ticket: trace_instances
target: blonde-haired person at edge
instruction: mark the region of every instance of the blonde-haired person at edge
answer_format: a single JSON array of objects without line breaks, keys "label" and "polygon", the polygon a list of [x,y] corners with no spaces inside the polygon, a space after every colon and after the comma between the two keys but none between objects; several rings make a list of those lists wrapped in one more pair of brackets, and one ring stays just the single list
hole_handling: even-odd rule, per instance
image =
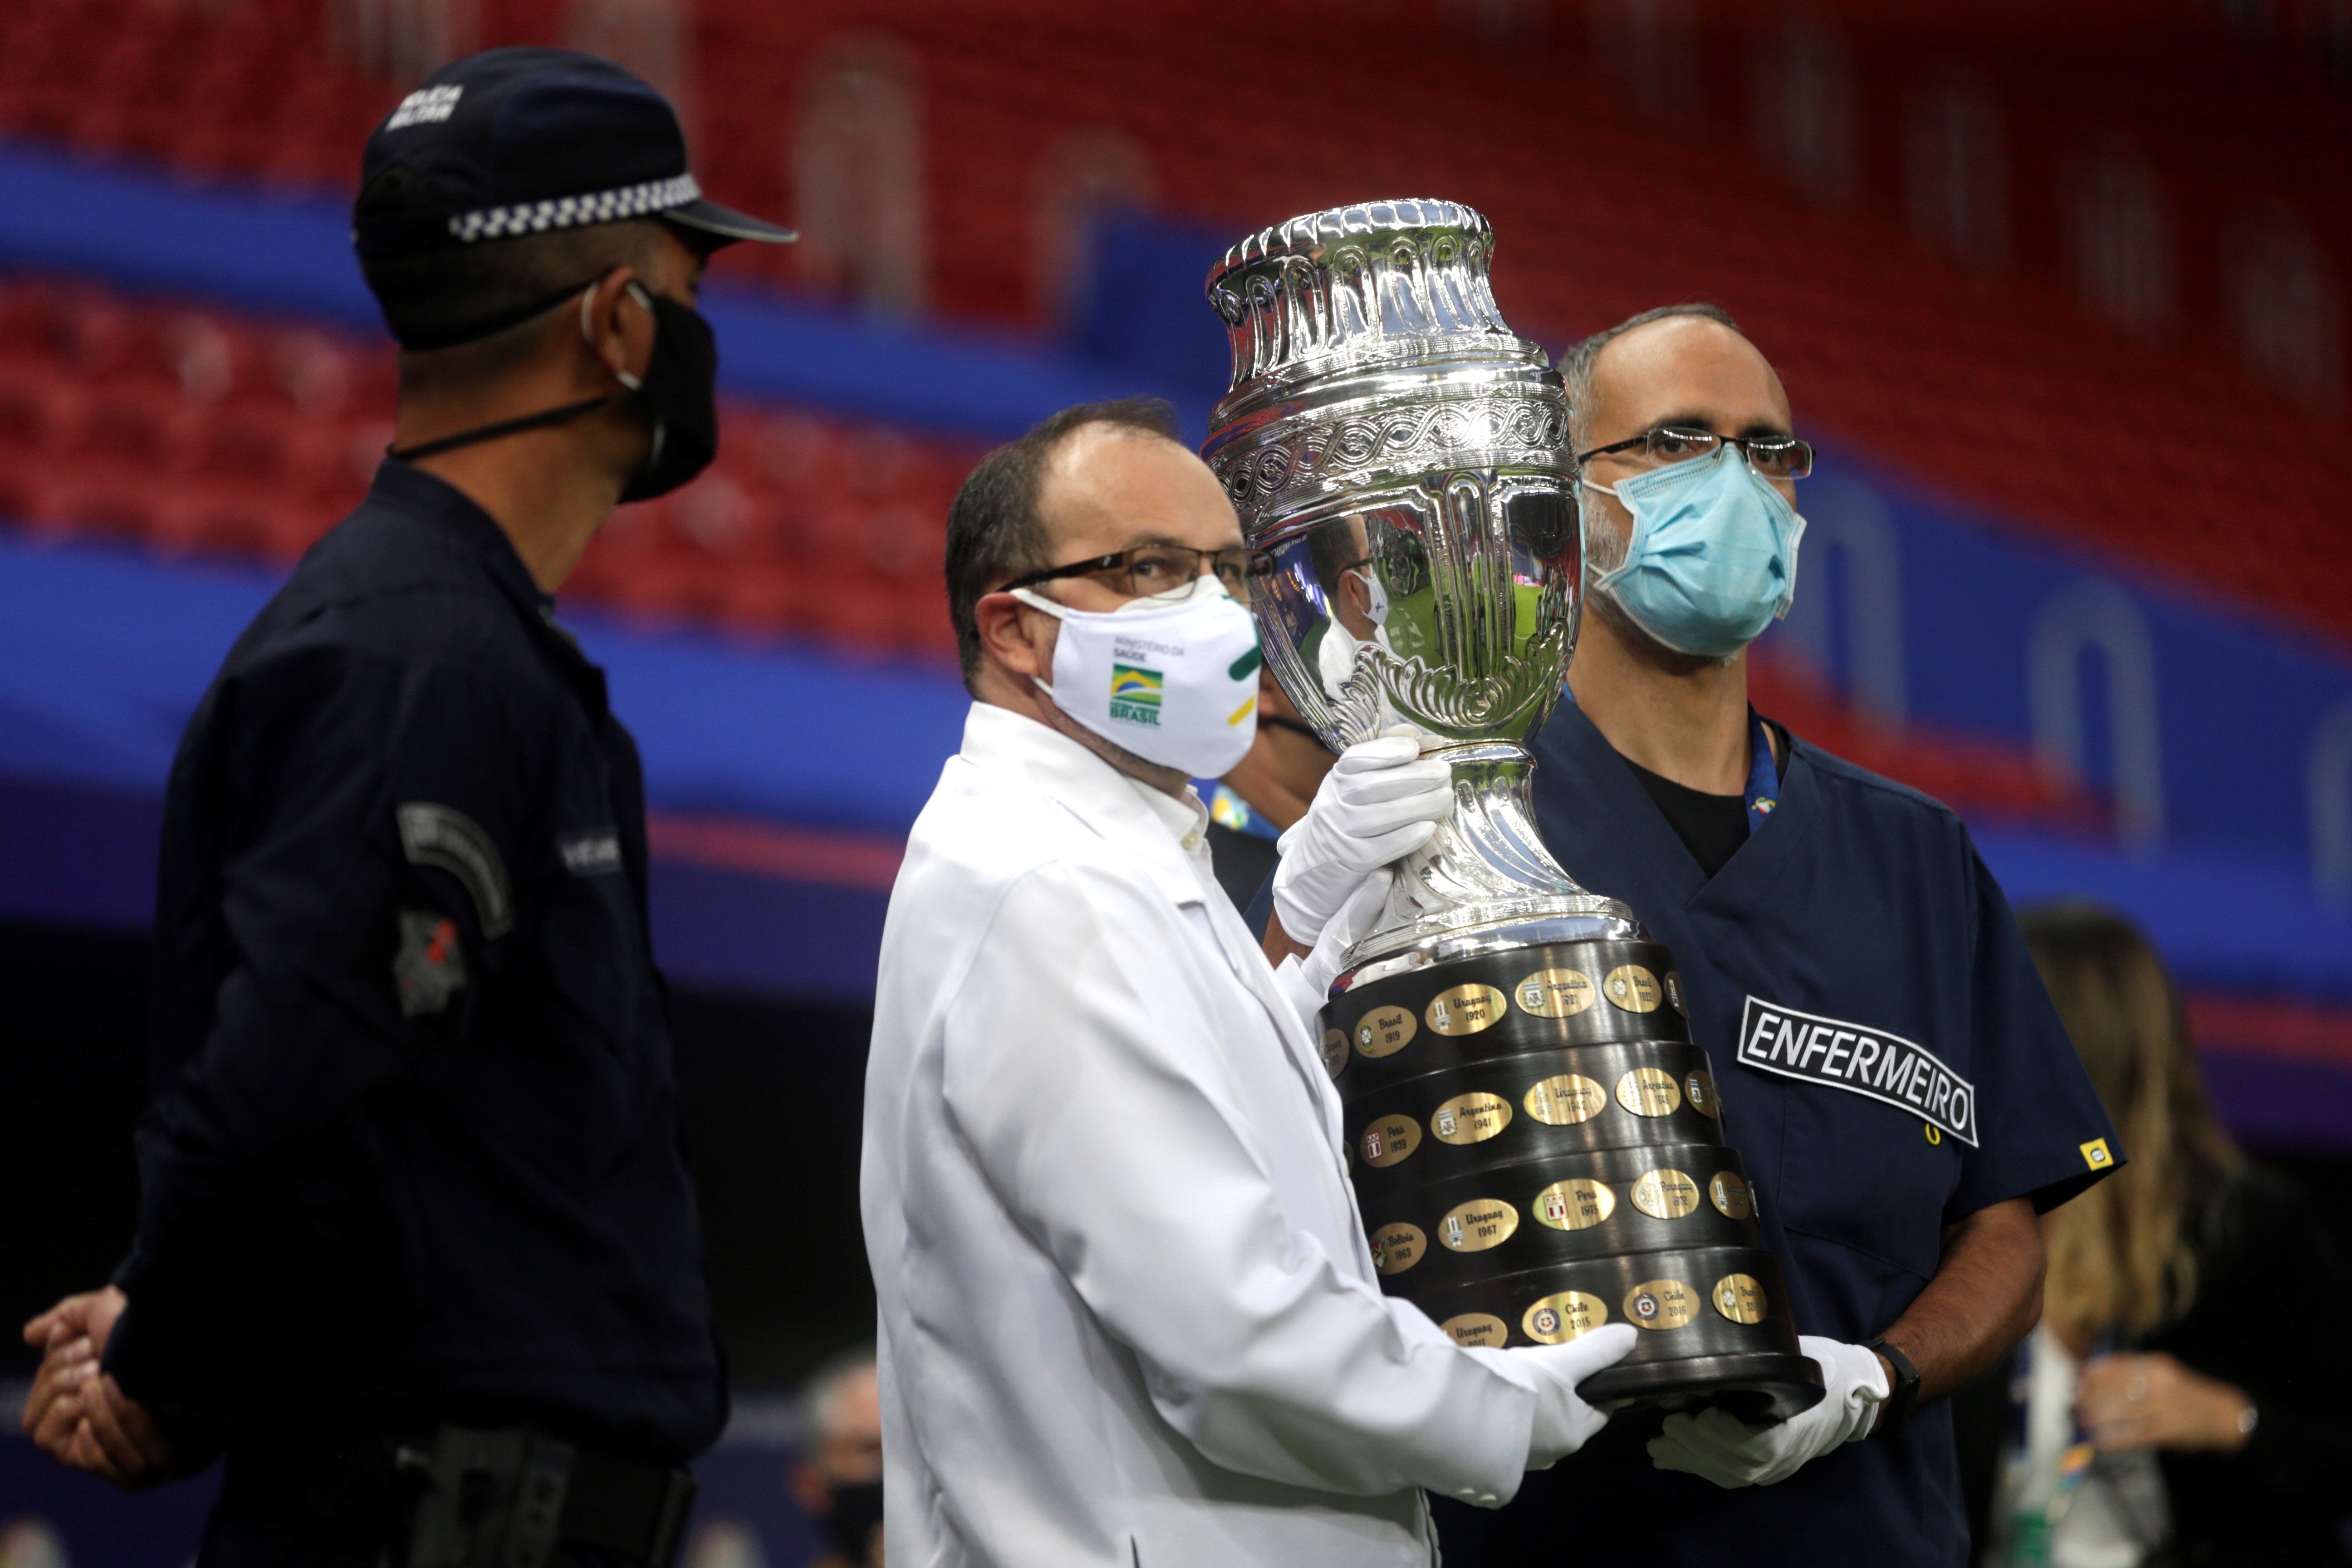
[{"label": "blonde-haired person at edge", "polygon": [[1979,1563],[2080,1568],[2347,1563],[2345,1515],[2352,1514],[2352,1345],[2325,1304],[2352,1300],[2352,1274],[2327,1226],[2282,1177],[2248,1160],[2212,1114],[2174,983],[2146,938],[2126,920],[2093,905],[2065,902],[2021,912],[2020,924],[2040,973],[2132,1162],[2107,1182],[2042,1218],[2049,1262],[2042,1323],[2012,1360],[1954,1396]]}]

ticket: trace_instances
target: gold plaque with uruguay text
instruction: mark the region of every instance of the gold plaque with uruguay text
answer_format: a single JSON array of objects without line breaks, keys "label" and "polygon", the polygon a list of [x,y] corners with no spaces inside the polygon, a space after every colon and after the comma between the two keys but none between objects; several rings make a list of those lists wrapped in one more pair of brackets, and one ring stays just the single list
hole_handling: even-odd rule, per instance
[{"label": "gold plaque with uruguay text", "polygon": [[1597,1081],[1576,1074],[1563,1074],[1542,1079],[1528,1089],[1522,1100],[1528,1114],[1539,1121],[1555,1127],[1584,1122],[1603,1110],[1607,1103],[1607,1093]]},{"label": "gold plaque with uruguay text", "polygon": [[1459,1343],[1466,1347],[1502,1348],[1507,1340],[1507,1326],[1502,1320],[1489,1313],[1474,1312],[1458,1315],[1446,1320],[1439,1326]]},{"label": "gold plaque with uruguay text", "polygon": [[1501,1245],[1515,1233],[1518,1221],[1518,1212],[1513,1205],[1495,1199],[1465,1202],[1448,1212],[1440,1222],[1439,1241],[1449,1249],[1459,1252],[1478,1252]]},{"label": "gold plaque with uruguay text", "polygon": [[1740,1176],[1729,1172],[1720,1172],[1712,1178],[1709,1184],[1709,1197],[1715,1207],[1727,1217],[1735,1220],[1746,1220],[1754,1213],[1751,1195],[1748,1185]]},{"label": "gold plaque with uruguay text", "polygon": [[1501,991],[1492,985],[1470,982],[1442,992],[1427,1006],[1426,1016],[1429,1026],[1440,1034],[1454,1037],[1475,1034],[1492,1026],[1505,1016],[1508,1002]]}]

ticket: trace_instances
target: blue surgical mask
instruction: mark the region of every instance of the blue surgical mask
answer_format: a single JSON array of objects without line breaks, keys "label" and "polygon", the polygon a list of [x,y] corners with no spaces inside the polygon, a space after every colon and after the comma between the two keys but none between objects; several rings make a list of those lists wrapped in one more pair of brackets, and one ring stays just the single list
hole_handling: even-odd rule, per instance
[{"label": "blue surgical mask", "polygon": [[1738,448],[1727,441],[1710,457],[1675,463],[1621,480],[1613,489],[1587,480],[1583,489],[1613,494],[1633,516],[1633,527],[1623,563],[1592,582],[1593,589],[1609,594],[1638,626],[1670,648],[1698,657],[1723,658],[1741,648],[1788,611],[1792,601],[1804,520],[1769,482],[1756,474]]}]

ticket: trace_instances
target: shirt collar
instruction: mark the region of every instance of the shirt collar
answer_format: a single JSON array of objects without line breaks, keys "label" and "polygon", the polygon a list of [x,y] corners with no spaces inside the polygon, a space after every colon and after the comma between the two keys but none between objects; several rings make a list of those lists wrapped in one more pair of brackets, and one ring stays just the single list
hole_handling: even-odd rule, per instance
[{"label": "shirt collar", "polygon": [[[1124,773],[1084,744],[1034,719],[987,702],[974,702],[968,715],[961,755],[982,766],[1013,766],[1107,839],[1139,849],[1139,861],[1157,874],[1164,873],[1163,885],[1180,902],[1203,897],[1187,861],[1206,853],[1206,812],[1190,788],[1181,801]],[[1159,848],[1160,845],[1177,852],[1172,858]]]},{"label": "shirt collar", "polygon": [[538,586],[507,533],[483,508],[446,480],[396,458],[386,457],[380,464],[372,485],[372,498],[405,515],[435,525],[461,542],[479,556],[496,581],[538,619],[552,612],[553,598]]}]

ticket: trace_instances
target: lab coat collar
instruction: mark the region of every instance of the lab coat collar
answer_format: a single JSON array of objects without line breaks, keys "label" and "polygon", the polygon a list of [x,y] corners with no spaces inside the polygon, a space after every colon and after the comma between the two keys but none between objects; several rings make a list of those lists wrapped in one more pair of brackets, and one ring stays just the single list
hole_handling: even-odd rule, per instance
[{"label": "lab coat collar", "polygon": [[1206,903],[1205,889],[1192,869],[1174,813],[1184,812],[1196,846],[1202,842],[1199,822],[1206,819],[1196,800],[1189,805],[1162,795],[1148,801],[1146,792],[1087,747],[1042,722],[1005,708],[976,700],[968,715],[961,755],[985,769],[1014,768],[1097,836],[1118,847],[1166,897],[1177,903]]}]

